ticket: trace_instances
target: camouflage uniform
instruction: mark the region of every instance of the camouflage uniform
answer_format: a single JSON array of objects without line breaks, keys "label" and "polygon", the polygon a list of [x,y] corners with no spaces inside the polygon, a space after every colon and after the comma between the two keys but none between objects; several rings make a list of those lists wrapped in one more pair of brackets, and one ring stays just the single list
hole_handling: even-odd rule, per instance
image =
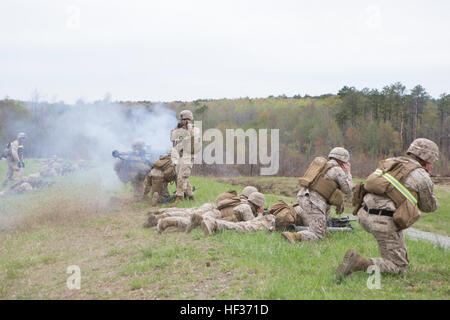
[{"label": "camouflage uniform", "polygon": [[0,192],[0,197],[1,195],[16,194],[20,194],[26,192],[31,191],[38,188],[42,182],[40,178],[40,173],[37,173],[24,177],[18,182],[9,187],[7,190]]},{"label": "camouflage uniform", "polygon": [[5,178],[2,184],[3,187],[7,185],[9,181],[13,180],[14,173],[16,172],[19,179],[22,179],[23,173],[23,168],[19,168],[18,162],[23,162],[23,139],[25,139],[25,135],[23,133],[19,133],[18,138],[11,143],[10,147],[10,151],[6,158],[7,160],[8,167]]},{"label": "camouflage uniform", "polygon": [[215,232],[225,230],[234,230],[240,232],[247,232],[265,230],[273,231],[275,228],[275,216],[270,214],[266,215],[259,214],[255,217],[258,211],[258,208],[264,208],[265,199],[264,195],[258,192],[254,192],[249,196],[248,203],[241,204],[233,208],[235,215],[241,221],[233,222],[211,217],[203,217],[201,225],[206,235],[210,235]]},{"label": "camouflage uniform", "polygon": [[[403,273],[407,271],[409,263],[403,232],[399,231],[392,217],[367,213],[362,207],[357,214],[358,221],[364,230],[372,234],[377,241],[381,258],[371,258],[370,260],[379,267],[381,272],[392,273]],[[438,202],[433,193],[434,185],[428,173],[421,167],[410,172],[406,177],[403,184],[407,189],[417,192],[418,196],[418,206],[421,211],[426,212],[431,212],[437,210]],[[386,197],[369,193],[364,196],[363,205],[370,209],[379,209],[395,211],[396,207],[393,201]],[[406,160],[414,163],[420,165],[415,159],[407,157],[399,157],[394,159]]]},{"label": "camouflage uniform", "polygon": [[207,213],[213,216],[219,216],[220,212],[213,203],[206,203],[199,207],[187,208],[163,208],[156,211],[150,211],[149,218],[146,227],[150,227],[156,225],[160,221],[170,217],[170,218],[174,218],[169,221],[176,221],[178,217],[183,219],[185,218],[190,221],[191,215],[197,214],[202,216]]},{"label": "camouflage uniform", "polygon": [[146,163],[145,154],[145,143],[140,140],[136,140],[132,145],[132,154],[128,156],[127,160],[119,160],[115,163],[114,168],[119,177],[121,181],[125,183],[130,182],[133,188],[133,195],[135,201],[139,201],[143,199],[144,193],[144,182],[151,167]]},{"label": "camouflage uniform", "polygon": [[193,165],[195,156],[198,152],[200,148],[200,130],[193,125],[193,114],[188,110],[183,110],[180,114],[182,120],[186,120],[187,122],[186,126],[174,128],[171,132],[171,140],[173,144],[173,147],[170,154],[173,162],[176,166],[177,181],[176,184],[177,185],[176,192],[177,199],[181,199],[186,194],[189,198],[193,198],[194,195],[192,189],[189,179]]},{"label": "camouflage uniform", "polygon": [[[199,207],[191,208],[165,208],[157,210],[155,213],[150,212],[148,220],[144,227],[150,227],[156,225],[157,229],[160,233],[166,228],[170,226],[174,226],[182,230],[190,232],[195,227],[200,225],[204,218],[220,219],[223,218],[222,212],[218,210],[216,205],[212,203],[207,203]],[[256,207],[252,204],[247,202],[247,200],[243,200],[243,203],[235,207],[233,210],[238,221],[246,221],[254,218],[254,212],[256,212]]]},{"label": "camouflage uniform", "polygon": [[[388,190],[380,188],[380,194],[368,193],[364,195],[360,208],[357,213],[358,221],[364,230],[372,234],[377,241],[381,258],[362,258],[356,250],[352,248],[347,251],[342,262],[335,271],[335,275],[340,278],[347,276],[354,272],[364,271],[371,265],[376,265],[382,273],[407,273],[409,263],[408,255],[402,230],[394,221],[393,217],[388,212],[394,213],[402,203],[392,201],[394,195],[391,191],[386,191],[380,196],[382,190]],[[416,194],[417,206],[421,211],[430,212],[437,210],[438,203],[433,193],[434,186],[429,174],[432,169],[432,164],[439,159],[439,150],[437,145],[431,140],[420,138],[413,141],[407,151],[408,157],[401,157],[386,159],[385,163],[391,161],[395,163],[401,162],[409,164],[402,167],[396,166],[402,170],[410,167],[399,183],[411,193]],[[377,187],[376,184],[367,188],[373,191],[372,187]],[[380,211],[377,215],[376,210],[385,210],[384,214]],[[360,193],[356,191],[355,195]],[[405,201],[411,201],[405,198]]]},{"label": "camouflage uniform", "polygon": [[[328,203],[326,199],[321,196],[318,192],[302,187],[299,191],[297,195],[299,206],[295,211],[299,212],[302,219],[309,228],[310,229],[297,232],[301,235],[301,241],[316,240],[321,239],[326,236],[327,228],[327,223],[331,206]],[[325,173],[324,177],[332,180],[336,182],[340,190],[346,194],[351,194],[353,186],[352,175],[344,172],[344,170],[338,165],[337,160],[328,160],[328,164],[333,164],[337,165],[330,169]]]},{"label": "camouflage uniform", "polygon": [[158,203],[162,203],[165,199],[170,197],[170,194],[168,190],[168,182],[164,178],[163,172],[156,168],[152,168],[149,175],[145,178],[144,185],[144,196],[146,196],[151,190],[152,205],[156,206]]},{"label": "camouflage uniform", "polygon": [[245,221],[233,222],[220,219],[215,219],[211,217],[205,217],[202,223],[203,228],[208,236],[214,232],[226,230],[233,230],[241,233],[257,231],[266,230],[271,231],[275,230],[275,216],[268,214],[266,215],[260,215],[257,217],[250,220]]}]

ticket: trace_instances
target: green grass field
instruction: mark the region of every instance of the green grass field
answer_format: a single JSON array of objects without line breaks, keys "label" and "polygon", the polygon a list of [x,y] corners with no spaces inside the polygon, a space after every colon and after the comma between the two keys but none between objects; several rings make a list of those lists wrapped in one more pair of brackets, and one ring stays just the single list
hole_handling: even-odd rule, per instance
[{"label": "green grass field", "polygon": [[[73,176],[58,178],[58,183],[50,188],[22,195],[0,198],[0,214],[8,213],[8,221],[14,229],[0,233],[0,299],[450,299],[449,252],[426,242],[406,240],[411,264],[409,274],[396,276],[382,275],[380,289],[368,289],[367,282],[369,275],[364,273],[355,274],[339,285],[335,283],[333,273],[348,248],[354,248],[367,257],[378,257],[376,241],[355,223],[355,231],[350,233],[332,233],[323,241],[291,245],[282,239],[279,232],[263,232],[240,234],[229,231],[206,237],[200,228],[189,234],[181,233],[171,229],[159,236],[155,229],[142,229],[148,207],[146,203],[133,204],[110,202],[110,197],[131,198],[131,187],[121,185],[107,189],[101,187],[109,180],[94,169]],[[179,207],[197,206],[212,200],[220,193],[230,189],[241,191],[242,187],[198,177],[191,177],[191,184],[199,188],[195,193],[196,202],[183,201]],[[450,196],[448,191],[439,189],[437,193],[441,206],[437,212],[425,216],[415,227],[425,227],[448,235]],[[66,271],[69,265],[78,265],[81,270],[81,290],[69,290],[65,284],[69,275]],[[268,205],[281,198],[287,200],[293,199],[267,193]],[[0,175],[4,172],[3,162],[0,166]]]}]

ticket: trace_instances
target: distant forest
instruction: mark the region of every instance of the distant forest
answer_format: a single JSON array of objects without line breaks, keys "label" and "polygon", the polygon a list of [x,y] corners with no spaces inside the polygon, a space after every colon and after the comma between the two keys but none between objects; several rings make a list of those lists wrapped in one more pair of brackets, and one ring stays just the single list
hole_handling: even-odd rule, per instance
[{"label": "distant forest", "polygon": [[[336,94],[328,94],[320,96],[271,96],[267,98],[248,98],[209,100],[198,100],[190,102],[177,101],[165,103],[166,107],[178,112],[184,109],[188,109],[194,112],[195,120],[203,120],[203,129],[216,128],[222,130],[225,137],[225,129],[248,128],[263,129],[280,129],[280,176],[300,176],[314,157],[320,155],[326,156],[332,147],[343,146],[351,151],[352,174],[356,177],[364,177],[375,169],[378,160],[390,156],[402,155],[413,140],[420,137],[431,139],[439,145],[441,154],[440,159],[435,165],[434,175],[450,175],[450,94],[443,93],[437,98],[432,98],[422,86],[418,85],[409,90],[400,82],[385,86],[382,90],[365,88],[361,90],[345,86]],[[45,122],[41,119],[53,112],[64,112],[60,104],[34,103],[47,108],[29,108],[33,103],[5,99],[0,101],[0,142],[4,144],[19,129],[7,124],[16,121],[31,121],[35,127],[34,139],[39,139],[39,135],[45,135]],[[198,174],[229,175],[259,175],[258,165],[212,166],[196,166],[194,173]],[[154,102],[146,101],[119,101],[123,106],[139,104],[146,108],[152,108]],[[32,156],[38,156],[31,149]]]}]

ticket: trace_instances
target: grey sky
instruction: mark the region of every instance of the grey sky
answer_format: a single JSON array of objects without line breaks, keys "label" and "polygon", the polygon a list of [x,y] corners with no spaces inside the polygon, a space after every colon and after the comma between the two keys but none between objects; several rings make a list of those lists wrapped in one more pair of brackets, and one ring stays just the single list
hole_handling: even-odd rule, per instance
[{"label": "grey sky", "polygon": [[409,89],[420,83],[435,97],[444,92],[450,92],[450,1],[261,1],[212,1],[127,1],[95,0],[88,1],[2,0],[0,4],[0,98],[6,96],[28,100],[35,88],[44,100],[74,102],[78,97],[90,101],[100,99],[109,91],[114,100],[150,100],[154,101],[189,100],[204,98],[265,97],[272,94],[280,95],[336,93],[343,85],[377,88],[401,80]]}]

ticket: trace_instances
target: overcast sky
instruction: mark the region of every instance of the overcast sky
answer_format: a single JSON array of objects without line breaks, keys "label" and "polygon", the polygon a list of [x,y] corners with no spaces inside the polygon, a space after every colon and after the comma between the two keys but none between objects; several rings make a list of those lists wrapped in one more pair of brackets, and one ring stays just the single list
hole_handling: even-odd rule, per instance
[{"label": "overcast sky", "polygon": [[420,83],[435,97],[444,92],[450,93],[450,0],[409,1],[314,1],[264,0],[250,1],[240,0],[170,1],[52,0],[0,0],[0,99],[6,97],[28,100],[36,88],[43,100],[73,102],[80,98],[89,101],[101,99],[108,91],[114,100],[148,100],[155,101],[194,100],[200,98],[266,97],[270,95],[280,95],[335,93],[343,86],[379,88],[399,80],[410,89]]}]

